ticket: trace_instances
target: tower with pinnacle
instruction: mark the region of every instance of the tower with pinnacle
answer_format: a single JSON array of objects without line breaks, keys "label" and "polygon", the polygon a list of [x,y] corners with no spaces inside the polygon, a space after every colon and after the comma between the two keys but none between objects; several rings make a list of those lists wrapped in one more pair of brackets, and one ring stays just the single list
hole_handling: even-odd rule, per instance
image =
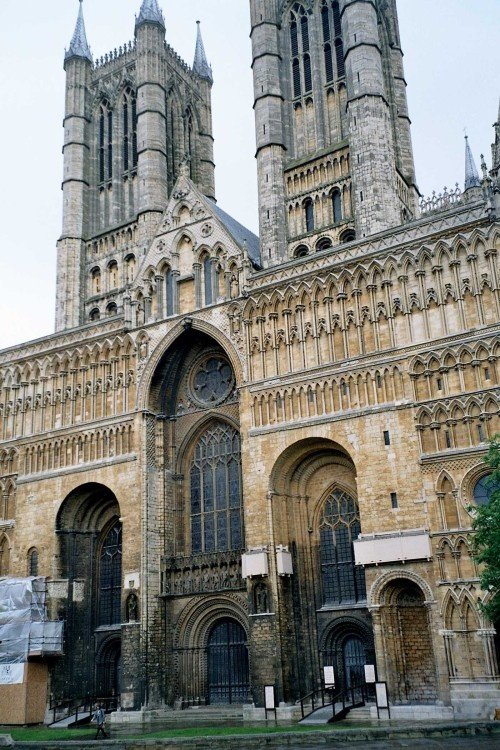
[{"label": "tower with pinnacle", "polygon": [[418,201],[396,5],[394,0],[333,0],[304,0],[293,2],[274,0],[251,0],[251,11],[260,222],[263,263],[270,266],[296,256],[374,234],[400,224],[417,215]]},{"label": "tower with pinnacle", "polygon": [[157,0],[143,0],[136,18],[134,39],[94,61],[88,42],[83,13],[83,0],[80,1],[76,27],[65,57],[66,97],[64,129],[63,226],[58,246],[56,330],[73,328],[104,316],[119,314],[139,256],[151,240],[183,164],[187,163],[191,179],[206,196],[215,199],[211,101],[212,75],[198,24],[194,64],[190,68],[167,43],[165,19]]}]

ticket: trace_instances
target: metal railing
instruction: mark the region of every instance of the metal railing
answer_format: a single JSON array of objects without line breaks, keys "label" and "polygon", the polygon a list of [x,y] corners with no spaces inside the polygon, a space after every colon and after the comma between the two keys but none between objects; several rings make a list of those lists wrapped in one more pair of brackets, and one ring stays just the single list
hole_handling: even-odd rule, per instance
[{"label": "metal railing", "polygon": [[116,710],[118,707],[118,700],[116,696],[106,697],[95,697],[88,696],[80,698],[59,700],[52,700],[50,703],[50,710],[52,713],[52,723],[56,723],[72,717],[72,720],[68,727],[73,726],[90,721],[95,709],[98,704],[102,706],[106,713]]},{"label": "metal railing", "polygon": [[321,708],[332,707],[332,716],[328,721],[329,724],[340,720],[345,717],[350,710],[364,706],[367,700],[367,687],[365,683],[361,683],[335,692],[335,688],[328,688],[321,686],[317,688],[301,698],[297,703],[300,703],[302,720],[306,718]]}]

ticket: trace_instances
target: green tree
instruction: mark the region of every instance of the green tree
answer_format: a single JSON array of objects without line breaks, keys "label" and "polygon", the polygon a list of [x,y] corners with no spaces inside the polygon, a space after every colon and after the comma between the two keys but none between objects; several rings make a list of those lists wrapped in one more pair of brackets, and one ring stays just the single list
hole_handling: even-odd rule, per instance
[{"label": "green tree", "polygon": [[500,622],[500,435],[496,435],[490,442],[489,449],[485,461],[492,470],[488,483],[490,494],[488,503],[473,509],[475,515],[473,526],[475,531],[474,540],[474,559],[482,566],[481,579],[481,586],[484,591],[489,591],[492,595],[488,602],[481,609],[492,623]]}]

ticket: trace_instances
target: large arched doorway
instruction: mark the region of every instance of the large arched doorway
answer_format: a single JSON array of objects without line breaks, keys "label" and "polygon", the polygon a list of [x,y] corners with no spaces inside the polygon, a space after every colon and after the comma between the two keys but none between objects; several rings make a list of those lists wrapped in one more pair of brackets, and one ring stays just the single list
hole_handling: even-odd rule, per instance
[{"label": "large arched doorway", "polygon": [[375,664],[375,655],[373,635],[371,628],[353,617],[349,617],[334,623],[324,639],[321,653],[323,666],[332,666],[335,672],[336,686],[340,689],[348,689],[359,686],[365,682],[365,664]]},{"label": "large arched doorway", "polygon": [[284,451],[274,466],[270,481],[273,498],[273,519],[275,534],[288,545],[292,553],[294,574],[288,583],[284,582],[282,596],[293,615],[293,621],[282,635],[285,653],[290,661],[286,670],[285,697],[295,700],[324,683],[324,667],[334,667],[336,686],[347,688],[364,680],[364,664],[374,662],[373,634],[370,616],[366,606],[366,587],[364,570],[355,564],[354,543],[363,528],[358,496],[355,464],[347,450],[338,443],[327,438],[309,438],[293,444]]},{"label": "large arched doorway", "polygon": [[245,631],[238,622],[230,618],[226,618],[217,622],[212,628],[209,634],[207,651],[208,655],[208,700],[210,704],[223,704],[242,703],[248,701],[249,687],[249,673],[247,639]]},{"label": "large arched doorway", "polygon": [[387,584],[379,597],[382,635],[390,697],[393,702],[402,704],[415,703],[431,704],[437,700],[437,680],[429,614],[422,588],[414,581],[404,578],[398,578]]},{"label": "large arched doorway", "polygon": [[62,503],[57,518],[56,527],[59,543],[59,574],[61,579],[68,581],[69,594],[66,605],[59,613],[66,621],[66,654],[61,669],[55,668],[52,684],[55,699],[74,699],[97,694],[105,698],[119,693],[120,640],[122,613],[122,529],[120,508],[114,493],[103,484],[89,483],[74,489]]}]

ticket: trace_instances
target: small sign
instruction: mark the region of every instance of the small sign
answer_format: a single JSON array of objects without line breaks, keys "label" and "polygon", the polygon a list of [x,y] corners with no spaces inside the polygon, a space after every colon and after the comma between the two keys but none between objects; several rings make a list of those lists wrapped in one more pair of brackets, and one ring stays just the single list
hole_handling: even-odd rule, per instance
[{"label": "small sign", "polygon": [[324,674],[324,681],[325,687],[335,687],[335,681],[334,666],[323,666]]},{"label": "small sign", "polygon": [[389,709],[388,701],[387,686],[385,682],[376,683],[376,695],[377,707],[380,709]]},{"label": "small sign", "polygon": [[0,664],[0,685],[7,685],[22,684],[24,681],[24,663],[19,664]]},{"label": "small sign", "polygon": [[275,702],[275,691],[274,686],[265,686],[265,706],[266,710],[270,710],[274,711],[276,707]]},{"label": "small sign", "polygon": [[366,665],[364,666],[365,676],[365,682],[368,684],[372,684],[376,683],[376,680],[375,665]]}]

